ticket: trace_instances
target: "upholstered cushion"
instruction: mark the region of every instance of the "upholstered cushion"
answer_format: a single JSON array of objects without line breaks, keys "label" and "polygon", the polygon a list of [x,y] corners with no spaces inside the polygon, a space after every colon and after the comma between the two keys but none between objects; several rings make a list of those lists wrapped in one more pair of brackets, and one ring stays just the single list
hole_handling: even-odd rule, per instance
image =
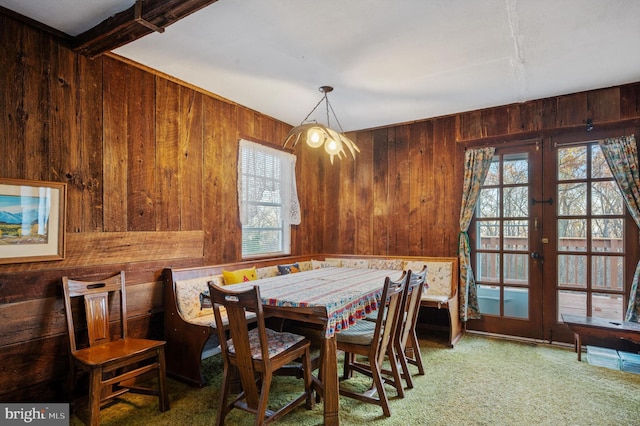
[{"label": "upholstered cushion", "polygon": [[321,261],[312,259],[311,261],[312,267],[312,269],[319,269],[329,267],[341,267],[343,262],[339,259]]},{"label": "upholstered cushion", "polygon": [[301,271],[298,263],[294,263],[290,264],[280,265],[277,266],[279,274],[280,275],[286,275],[290,273],[296,273]]},{"label": "upholstered cushion", "polygon": [[[346,259],[342,259],[342,267],[349,268],[369,269],[370,260],[368,259],[352,259],[344,258]],[[330,261],[335,259],[333,259],[327,258],[326,260]],[[338,260],[340,259],[336,259],[334,260]]]},{"label": "upholstered cushion", "polygon": [[222,278],[219,274],[215,276],[207,276],[184,280],[179,280],[175,282],[175,289],[177,306],[181,314],[185,320],[189,321],[200,316],[212,315],[213,312],[211,307],[203,308],[200,299],[200,293],[208,294],[208,282],[211,281],[218,285],[222,285]]},{"label": "upholstered cushion", "polygon": [[347,329],[340,332],[335,335],[337,340],[341,342],[362,345],[367,345],[371,344],[375,330],[376,323],[373,321],[363,321],[361,320],[352,325]]},{"label": "upholstered cushion", "polygon": [[388,270],[401,270],[403,263],[402,259],[383,259],[373,258],[369,260],[369,268],[373,269]]},{"label": "upholstered cushion", "polygon": [[241,269],[233,271],[229,271],[223,270],[223,276],[225,285],[229,285],[251,281],[257,279],[257,272],[255,267],[251,267],[253,268]]},{"label": "upholstered cushion", "polygon": [[443,296],[452,297],[451,282],[454,271],[453,270],[453,262],[406,261],[403,268],[405,270],[412,269],[410,270],[420,271],[426,263],[427,269],[426,285],[428,285],[427,295],[432,296]]},{"label": "upholstered cushion", "polygon": [[[193,318],[188,321],[189,323],[198,325],[207,326],[211,327],[216,328],[215,315],[212,313],[211,314],[200,316]],[[228,325],[228,320],[226,310],[224,307],[221,307],[221,314],[223,325],[223,327]],[[252,322],[256,318],[256,314],[252,312],[246,312],[246,320]],[[211,312],[214,310],[210,309]]]},{"label": "upholstered cushion", "polygon": [[[286,332],[276,332],[266,327],[266,334],[268,342],[268,349],[269,357],[271,358],[288,349],[303,340],[306,337],[295,334]],[[252,357],[254,359],[260,360],[262,357],[260,346],[259,333],[258,329],[256,328],[249,331],[249,341],[251,349]],[[228,349],[230,353],[235,354],[235,348],[233,344],[233,339],[228,339]]]},{"label": "upholstered cushion", "polygon": [[307,271],[312,270],[312,265],[311,261],[301,261],[303,262],[298,262],[301,271]]},{"label": "upholstered cushion", "polygon": [[268,266],[266,267],[258,268],[256,269],[257,279],[263,279],[277,276],[278,274],[278,270],[276,266]]},{"label": "upholstered cushion", "polygon": [[447,297],[449,296],[435,295],[431,295],[427,293],[428,294],[424,294],[421,298],[422,301],[433,302],[440,304],[448,303],[449,298]]}]

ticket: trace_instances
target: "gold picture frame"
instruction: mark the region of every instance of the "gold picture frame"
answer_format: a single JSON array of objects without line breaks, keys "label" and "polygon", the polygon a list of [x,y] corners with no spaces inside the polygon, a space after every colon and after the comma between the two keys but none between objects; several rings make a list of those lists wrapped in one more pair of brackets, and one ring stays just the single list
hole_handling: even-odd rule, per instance
[{"label": "gold picture frame", "polygon": [[65,258],[66,194],[66,183],[0,178],[0,264],[61,260]]}]

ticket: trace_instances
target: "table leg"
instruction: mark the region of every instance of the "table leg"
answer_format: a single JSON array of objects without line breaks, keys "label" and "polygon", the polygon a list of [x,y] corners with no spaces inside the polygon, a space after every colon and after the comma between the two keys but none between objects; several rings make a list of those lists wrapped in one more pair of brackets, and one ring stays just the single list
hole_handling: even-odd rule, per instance
[{"label": "table leg", "polygon": [[322,363],[322,375],[324,391],[324,424],[328,426],[335,425],[339,425],[339,388],[337,358],[337,345],[335,336],[323,340],[323,345],[324,359]]},{"label": "table leg", "polygon": [[574,333],[575,348],[576,350],[577,356],[577,360],[580,361],[581,361],[581,339],[579,334],[578,333]]}]

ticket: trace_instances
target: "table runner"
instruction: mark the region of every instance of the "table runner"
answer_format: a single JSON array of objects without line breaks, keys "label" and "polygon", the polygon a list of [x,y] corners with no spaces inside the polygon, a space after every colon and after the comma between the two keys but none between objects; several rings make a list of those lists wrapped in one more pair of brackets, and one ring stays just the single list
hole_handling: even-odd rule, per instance
[{"label": "table runner", "polygon": [[326,338],[331,338],[335,333],[346,329],[357,321],[378,308],[384,284],[385,277],[389,276],[394,280],[399,278],[403,271],[396,270],[387,270],[328,267],[314,270],[272,277],[234,285],[233,290],[244,290],[255,285],[259,286],[262,299],[264,305],[291,307],[312,307],[325,306],[327,314]]}]

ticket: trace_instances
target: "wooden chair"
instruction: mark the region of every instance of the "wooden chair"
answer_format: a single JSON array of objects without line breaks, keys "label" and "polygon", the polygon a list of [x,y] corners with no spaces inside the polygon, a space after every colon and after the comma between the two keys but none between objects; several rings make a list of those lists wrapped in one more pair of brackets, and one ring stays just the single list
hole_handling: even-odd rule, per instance
[{"label": "wooden chair", "polygon": [[[380,304],[379,314],[376,322],[361,320],[347,329],[336,334],[337,348],[345,352],[344,379],[351,377],[353,370],[369,376],[373,379],[372,387],[365,392],[360,393],[340,387],[340,394],[355,399],[381,406],[385,416],[389,417],[391,413],[384,385],[385,381],[390,382],[396,389],[400,397],[404,395],[398,364],[393,341],[400,323],[402,310],[402,296],[410,276],[410,272],[404,271],[402,277],[396,281],[386,277]],[[388,356],[391,364],[391,378],[383,378],[383,371],[382,366],[386,356]],[[367,358],[366,363],[356,358],[356,354]]]},{"label": "wooden chair", "polygon": [[423,290],[425,284],[427,272],[426,264],[421,271],[417,272],[409,271],[410,278],[403,296],[404,300],[402,304],[404,308],[403,320],[394,339],[394,343],[403,372],[403,376],[408,388],[413,388],[413,383],[410,371],[408,365],[411,364],[418,367],[418,375],[424,375],[425,373],[416,332],[416,326]]},{"label": "wooden chair", "polygon": [[[92,426],[100,424],[100,409],[102,404],[127,392],[158,396],[160,412],[170,409],[166,383],[166,371],[164,351],[165,341],[131,338],[127,335],[127,315],[124,271],[109,278],[97,281],[81,281],[63,277],[62,280],[71,356],[70,387],[73,398],[78,372],[88,372],[89,378],[88,413],[77,412],[81,416],[88,414],[88,424]],[[151,372],[157,373],[157,389],[142,387],[134,383],[136,378]],[[72,299],[83,299],[86,324],[79,317],[74,311],[82,310],[82,306],[73,303]],[[111,321],[111,314],[117,315],[119,311],[119,321]],[[117,333],[112,333],[111,327],[118,327]]]},{"label": "wooden chair", "polygon": [[[216,323],[221,325],[222,321],[221,307],[227,310],[229,341],[223,328],[218,328],[219,338],[224,365],[222,388],[217,418],[217,425],[224,425],[225,415],[235,407],[255,414],[255,425],[261,425],[273,422],[305,401],[308,409],[312,409],[314,405],[312,386],[310,347],[310,340],[297,334],[273,331],[265,326],[262,304],[258,285],[246,291],[232,291],[217,286],[210,282],[209,287]],[[305,391],[293,400],[275,412],[267,410],[268,397],[274,372],[298,359],[302,359],[304,384]],[[243,389],[234,400],[228,402],[231,391],[232,380],[237,372]],[[246,319],[247,311],[256,313],[256,327],[251,329]],[[260,381],[261,388],[257,389]]]}]

